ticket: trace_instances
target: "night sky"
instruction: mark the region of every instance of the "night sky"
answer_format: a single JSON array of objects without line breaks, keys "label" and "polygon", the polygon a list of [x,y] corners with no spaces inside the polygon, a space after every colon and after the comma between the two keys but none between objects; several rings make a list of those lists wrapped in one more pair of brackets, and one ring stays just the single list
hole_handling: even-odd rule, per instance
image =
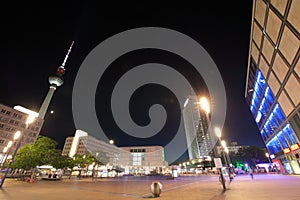
[{"label": "night sky", "polygon": [[[218,67],[224,81],[227,95],[227,112],[225,124],[223,130],[224,138],[228,141],[236,141],[242,145],[255,145],[259,147],[264,147],[261,137],[245,101],[244,93],[250,34],[250,27],[252,7],[252,1],[228,1],[224,3],[213,1],[204,5],[181,4],[165,5],[157,4],[153,2],[128,5],[114,4],[116,5],[99,4],[89,1],[66,1],[57,3],[50,1],[42,5],[30,3],[26,1],[26,3],[20,4],[3,5],[1,13],[1,43],[0,47],[1,65],[0,103],[10,106],[19,105],[38,111],[49,88],[48,77],[54,73],[63,60],[71,41],[75,39],[75,44],[66,66],[65,82],[63,86],[58,88],[55,93],[45,118],[45,122],[41,134],[55,139],[59,144],[59,148],[63,148],[65,137],[74,135],[75,127],[72,116],[72,91],[75,78],[80,65],[91,50],[104,40],[118,33],[129,29],[148,26],[169,28],[183,33],[194,39],[206,49]],[[161,62],[175,68],[187,64],[169,53],[147,50],[130,53],[121,57],[113,63],[114,67],[111,72],[107,72],[107,76],[113,80],[115,76],[120,76],[135,65],[161,59]],[[116,145],[124,146],[129,145],[146,145],[140,141],[127,139],[116,128],[112,128],[113,124],[107,119],[100,123],[111,128],[111,132],[107,134],[113,137]],[[173,97],[168,94],[160,87],[150,89],[157,91],[161,98],[153,99],[148,97],[149,101],[146,105],[156,102],[169,106],[170,112],[174,112],[174,121],[178,113],[178,109],[172,109],[174,105],[170,105],[163,99],[171,99],[174,104]],[[147,124],[147,119],[140,116],[140,111],[144,109],[139,104],[131,103],[131,107],[136,104],[138,108],[132,108],[132,115],[139,125]],[[185,71],[181,69],[198,87],[197,92],[205,92],[206,88],[201,79],[193,77],[192,71]],[[98,103],[96,107],[97,111],[102,113],[108,109],[102,106],[105,96],[102,90],[97,90],[96,99]],[[171,135],[159,141],[155,138],[146,144],[156,144],[163,145],[172,137]],[[146,92],[136,93],[134,99],[141,100]],[[50,110],[54,110],[54,114],[50,114]],[[175,128],[170,125],[169,129]]]}]

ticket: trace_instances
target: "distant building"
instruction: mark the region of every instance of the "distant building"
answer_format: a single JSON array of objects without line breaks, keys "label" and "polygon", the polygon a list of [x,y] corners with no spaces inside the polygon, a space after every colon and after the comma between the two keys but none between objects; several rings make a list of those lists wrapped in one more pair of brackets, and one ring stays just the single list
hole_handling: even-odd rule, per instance
[{"label": "distant building", "polygon": [[266,0],[253,0],[253,12],[251,28],[249,57],[246,84],[245,96],[253,116],[273,162],[280,166],[282,172],[289,174],[300,174],[300,168],[299,164],[300,160],[300,62],[300,11],[300,1],[296,0],[283,1],[277,0],[268,1]]},{"label": "distant building", "polygon": [[188,147],[189,160],[201,158],[209,155],[213,148],[213,143],[211,139],[211,136],[208,130],[209,125],[208,120],[208,116],[204,112],[199,110],[198,96],[194,95],[188,97],[184,104],[183,113],[183,117],[186,136]]},{"label": "distant building", "polygon": [[168,164],[165,160],[164,149],[163,147],[159,146],[137,146],[135,147],[120,147],[120,158],[119,163],[121,167],[125,169],[125,173],[130,174],[150,174],[163,173]]},{"label": "distant building", "polygon": [[[33,114],[35,113],[38,117],[38,113],[36,113],[35,112],[25,108],[21,106],[16,106],[13,108],[0,104],[0,153],[2,153],[4,148],[6,147],[9,141],[13,141],[14,136],[17,131],[21,131],[21,134],[23,134],[21,145],[22,146],[26,144],[33,143],[37,138],[39,134],[43,124],[44,120],[37,117],[27,130],[25,130],[26,126],[26,121],[29,114]],[[13,145],[7,153],[11,154],[14,150],[16,146],[16,142],[13,142]]]},{"label": "distant building", "polygon": [[76,154],[81,155],[85,155],[89,153],[93,154],[93,155],[101,153],[103,157],[100,159],[105,159],[109,163],[104,163],[107,164],[114,165],[118,165],[118,162],[120,154],[120,150],[117,146],[105,142],[95,138],[95,137],[88,135],[88,133],[81,130],[76,130],[75,135],[74,137],[67,137],[65,141],[64,147],[62,153],[62,155],[72,157]]},{"label": "distant building", "polygon": [[[238,143],[237,142],[233,142],[228,146],[227,146],[229,153],[233,153],[236,154],[242,149],[250,147],[249,145],[242,145],[244,146],[238,145]],[[221,146],[217,146],[217,154],[220,155],[221,155]]]},{"label": "distant building", "polygon": [[125,173],[138,174],[161,173],[167,165],[167,163],[165,160],[163,147],[159,146],[153,146],[131,147],[118,147],[112,144],[107,143],[92,136],[88,135],[88,133],[81,130],[76,130],[74,137],[67,137],[63,148],[62,155],[72,157],[76,154],[81,155],[85,155],[89,153],[95,156],[96,153],[101,153],[108,161],[107,165],[113,166],[117,166],[121,168],[125,169]]}]

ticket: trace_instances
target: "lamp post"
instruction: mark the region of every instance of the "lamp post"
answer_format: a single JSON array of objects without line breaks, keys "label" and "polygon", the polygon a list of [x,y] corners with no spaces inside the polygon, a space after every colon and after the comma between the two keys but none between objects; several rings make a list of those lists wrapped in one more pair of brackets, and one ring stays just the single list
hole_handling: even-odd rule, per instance
[{"label": "lamp post", "polygon": [[2,162],[6,156],[6,153],[8,149],[7,145],[3,150],[2,152],[2,156],[0,162],[1,166],[1,170],[3,165],[4,165],[4,161],[2,164]]},{"label": "lamp post", "polygon": [[3,152],[5,151],[6,154],[4,155],[3,156],[1,160],[2,165],[1,168],[2,170],[3,168],[5,163],[9,155],[10,151],[9,152],[11,145],[12,147],[13,142],[11,141],[9,141],[7,145],[4,149]]},{"label": "lamp post", "polygon": [[[209,134],[208,129],[209,131],[209,125],[210,121],[209,117],[210,111],[210,105],[208,99],[206,97],[202,97],[199,99],[199,103],[201,110],[203,110],[205,113],[206,119],[208,124],[207,133],[208,134]],[[209,140],[210,138],[211,147],[213,151],[214,156],[215,158],[217,154],[217,150],[216,147],[213,143],[211,136],[210,134]]]},{"label": "lamp post", "polygon": [[[21,144],[24,134],[20,134],[22,133],[19,131],[17,131],[14,136],[14,140],[17,140],[20,136],[20,138],[17,144],[16,148],[13,153],[12,158],[8,165],[7,169],[3,177],[0,182],[0,188],[2,189],[3,184],[5,180],[9,170],[14,160],[16,154]],[[28,129],[30,124],[35,120],[35,116],[29,114],[26,121],[26,128],[25,126],[24,132]]]},{"label": "lamp post", "polygon": [[[226,190],[225,181],[222,171],[222,168],[219,168],[220,176],[223,187],[223,190]],[[221,144],[221,138],[220,140],[221,136],[221,132],[220,128],[216,127],[215,130],[216,136],[217,136],[220,143],[220,146]],[[223,153],[222,148],[221,146],[221,148],[221,153]]]},{"label": "lamp post", "polygon": [[226,145],[226,141],[225,140],[221,140],[221,149],[223,150],[221,150],[225,163],[228,168],[230,167],[229,164],[228,157],[227,159],[227,154],[224,153],[226,153],[225,149],[229,150],[228,149]]},{"label": "lamp post", "polygon": [[265,155],[268,159],[270,164],[273,162],[271,161],[269,153],[265,153]]}]

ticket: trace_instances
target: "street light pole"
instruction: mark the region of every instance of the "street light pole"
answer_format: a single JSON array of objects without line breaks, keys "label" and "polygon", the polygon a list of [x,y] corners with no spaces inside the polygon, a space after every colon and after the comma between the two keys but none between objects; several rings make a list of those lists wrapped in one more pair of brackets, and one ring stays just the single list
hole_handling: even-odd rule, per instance
[{"label": "street light pole", "polygon": [[[20,138],[18,142],[15,150],[12,156],[12,158],[9,163],[6,171],[3,178],[1,180],[0,185],[0,189],[2,189],[3,184],[7,176],[9,170],[14,160],[16,154],[21,144],[22,140],[24,136],[24,133],[23,134],[22,135],[20,131],[17,131],[14,137],[14,140],[17,140],[20,136]],[[28,126],[34,121],[35,117],[33,115],[29,115],[27,118],[26,122],[26,126],[24,130],[24,132],[30,127]]]},{"label": "street light pole", "polygon": [[[222,168],[219,169],[222,185],[223,187],[224,192],[226,190],[225,181],[222,170]],[[216,127],[215,130],[215,132],[219,140],[221,146],[221,139],[220,141],[221,136],[221,132],[220,128]],[[221,155],[223,151],[222,150],[222,145],[221,148]]]},{"label": "street light pole", "polygon": [[2,166],[3,166],[5,162],[2,163],[3,160],[6,159],[6,155],[7,157],[6,153],[8,149],[7,145],[3,150],[2,152],[2,156],[0,161],[1,167],[2,170]]},{"label": "street light pole", "polygon": [[205,112],[206,119],[208,124],[207,131],[206,135],[207,134],[209,135],[208,139],[209,138],[214,158],[215,156],[216,158],[217,152],[216,145],[214,144],[213,143],[212,137],[209,131],[210,124],[210,120],[209,116],[210,112],[210,106],[209,102],[206,97],[201,97],[199,101],[200,108]]},{"label": "street light pole", "polygon": [[268,159],[270,164],[272,164],[272,160],[271,162],[269,153],[265,153],[265,154]]}]

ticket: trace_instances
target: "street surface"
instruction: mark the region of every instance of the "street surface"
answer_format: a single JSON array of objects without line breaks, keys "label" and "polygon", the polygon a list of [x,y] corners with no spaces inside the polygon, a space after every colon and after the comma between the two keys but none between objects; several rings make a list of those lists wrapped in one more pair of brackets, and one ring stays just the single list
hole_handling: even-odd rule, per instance
[{"label": "street surface", "polygon": [[42,180],[35,183],[28,183],[11,179],[6,180],[0,193],[0,200],[58,200],[62,199],[73,200],[115,200],[140,199],[151,198],[150,187],[151,183],[155,180],[159,180],[163,185],[162,194],[158,199],[167,200],[198,200],[202,199],[211,200],[265,200],[280,200],[284,199],[293,200],[300,200],[300,176],[269,174],[255,175],[253,181],[249,175],[239,175],[229,184],[227,183],[228,189],[224,193],[221,185],[218,181],[218,176],[188,176],[176,178],[175,180],[169,180],[165,177],[149,176],[133,177],[133,176],[114,178],[103,178],[92,181],[90,177],[79,180],[74,178],[60,181],[46,181]]}]

